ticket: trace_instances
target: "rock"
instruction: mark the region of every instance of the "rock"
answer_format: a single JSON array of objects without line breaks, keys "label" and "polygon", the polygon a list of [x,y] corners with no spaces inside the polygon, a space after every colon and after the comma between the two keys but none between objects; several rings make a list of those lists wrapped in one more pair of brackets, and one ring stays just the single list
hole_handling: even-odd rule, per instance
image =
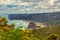
[{"label": "rock", "polygon": [[28,24],[28,28],[31,29],[36,29],[40,28],[45,27],[42,23],[35,22],[31,22]]}]

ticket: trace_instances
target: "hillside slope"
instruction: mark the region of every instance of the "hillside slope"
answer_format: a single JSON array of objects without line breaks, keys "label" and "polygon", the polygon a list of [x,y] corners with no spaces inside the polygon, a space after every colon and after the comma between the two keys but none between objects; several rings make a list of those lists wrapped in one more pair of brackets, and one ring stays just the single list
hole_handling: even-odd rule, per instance
[{"label": "hillside slope", "polygon": [[34,13],[30,14],[10,14],[8,15],[10,20],[26,20],[30,21],[41,22],[45,24],[50,24],[55,22],[59,22],[60,24],[60,12],[54,12],[52,13],[38,13],[32,14]]}]

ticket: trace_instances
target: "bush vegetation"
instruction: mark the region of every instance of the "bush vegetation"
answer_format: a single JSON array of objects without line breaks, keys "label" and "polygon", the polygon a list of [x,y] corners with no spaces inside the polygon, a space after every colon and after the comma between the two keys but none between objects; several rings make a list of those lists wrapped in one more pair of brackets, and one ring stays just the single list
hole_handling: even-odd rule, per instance
[{"label": "bush vegetation", "polygon": [[15,24],[13,23],[10,25],[8,25],[8,20],[5,18],[0,18],[0,40],[60,40],[60,24],[55,24],[48,27],[37,29],[29,30],[31,29],[24,29],[23,31],[22,27],[16,28],[17,29],[14,28]]}]

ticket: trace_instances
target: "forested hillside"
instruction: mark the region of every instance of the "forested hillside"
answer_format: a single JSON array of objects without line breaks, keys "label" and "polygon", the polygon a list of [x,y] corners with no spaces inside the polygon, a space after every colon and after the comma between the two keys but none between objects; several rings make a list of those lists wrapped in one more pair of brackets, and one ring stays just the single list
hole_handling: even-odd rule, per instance
[{"label": "forested hillside", "polygon": [[54,23],[59,22],[60,24],[60,12],[53,12],[51,13],[38,13],[26,14],[9,14],[8,16],[10,20],[24,20],[28,21],[26,20],[31,21],[40,22],[46,25],[51,25],[49,24],[56,22]]}]

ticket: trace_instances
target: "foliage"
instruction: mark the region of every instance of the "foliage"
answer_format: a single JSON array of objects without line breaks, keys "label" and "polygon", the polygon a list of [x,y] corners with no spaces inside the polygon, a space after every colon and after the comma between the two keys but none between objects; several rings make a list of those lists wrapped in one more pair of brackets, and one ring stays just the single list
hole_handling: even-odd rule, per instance
[{"label": "foliage", "polygon": [[14,26],[16,25],[13,23],[10,25],[7,24],[8,20],[7,22],[7,19],[3,18],[0,18],[0,40],[54,40],[55,36],[56,38],[56,40],[60,40],[60,30],[59,32],[60,28],[60,24],[49,25],[51,26],[48,27],[44,27],[44,28],[29,30],[31,29],[23,29],[23,27],[21,25],[20,27],[15,29]]}]

